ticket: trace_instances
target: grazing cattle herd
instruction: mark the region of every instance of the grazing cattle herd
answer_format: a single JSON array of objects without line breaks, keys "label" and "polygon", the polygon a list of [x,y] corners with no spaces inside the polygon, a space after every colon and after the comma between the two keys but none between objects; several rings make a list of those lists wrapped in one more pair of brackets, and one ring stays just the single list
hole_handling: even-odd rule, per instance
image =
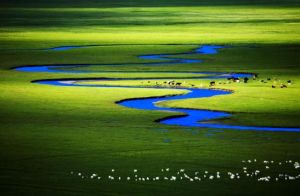
[{"label": "grazing cattle herd", "polygon": [[[155,81],[155,86],[158,87],[167,85],[169,87],[176,87],[174,88],[183,87],[197,87],[197,85],[193,84],[183,81],[184,82],[180,82],[173,80],[168,80],[170,81],[165,81],[161,83]],[[276,78],[272,79],[273,78],[268,78],[266,79],[262,79],[258,81],[261,83],[265,83],[263,84],[272,83],[271,88],[286,88],[289,86],[287,85],[292,85],[292,81],[287,79],[286,84],[281,82],[277,79]],[[220,85],[222,85],[234,83],[240,83],[242,82],[246,84],[248,83],[250,79],[247,77],[242,78],[232,77],[228,77],[227,80],[227,82],[221,81],[217,83]],[[208,87],[211,88],[217,85],[216,81],[210,81]],[[256,80],[258,79],[258,75],[253,73],[252,80]],[[202,83],[201,84],[199,87],[199,88],[203,88],[204,87]],[[152,84],[151,80],[147,81],[148,84]]]}]

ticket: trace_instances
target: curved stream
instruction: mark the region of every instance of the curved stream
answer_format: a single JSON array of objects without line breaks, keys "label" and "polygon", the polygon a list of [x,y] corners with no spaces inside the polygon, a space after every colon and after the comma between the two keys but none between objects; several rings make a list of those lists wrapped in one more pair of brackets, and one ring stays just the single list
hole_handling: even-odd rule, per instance
[{"label": "curved stream", "polygon": [[[217,123],[210,123],[209,121],[232,116],[230,114],[225,112],[194,109],[172,108],[157,106],[156,103],[164,101],[194,98],[212,97],[213,96],[230,94],[232,92],[221,90],[193,88],[179,88],[188,91],[188,92],[184,94],[161,97],[140,98],[124,100],[117,102],[119,104],[126,107],[145,110],[155,110],[173,112],[179,112],[183,114],[181,115],[172,116],[164,119],[156,120],[161,123],[169,125],[174,125],[192,127],[244,130],[267,131],[281,131],[300,132],[300,128],[272,127],[243,126],[229,125]],[[119,66],[132,64],[144,66],[155,66],[175,64],[200,63],[202,60],[178,58],[173,57],[177,55],[196,54],[201,54],[212,55],[217,53],[218,49],[225,48],[222,46],[203,45],[190,52],[185,53],[165,54],[154,54],[138,56],[139,58],[151,60],[156,60],[161,62],[147,63],[134,63],[112,64],[90,64],[50,65],[28,66],[22,66],[13,68],[18,71],[29,72],[68,73],[76,74],[85,73],[106,73],[104,71],[74,70],[67,70],[63,68],[74,68],[90,66]],[[65,79],[54,79],[33,81],[31,82],[48,85],[75,87],[113,88],[159,88],[170,89],[172,88],[156,87],[144,87],[109,85],[94,85],[75,83],[79,81],[98,80],[104,81],[119,80],[140,80],[145,79],[149,80],[162,79],[171,79],[196,78],[207,79],[220,78],[237,77],[242,78],[251,76],[251,74],[245,74],[213,72],[152,72],[146,72],[149,73],[182,73],[207,74],[208,76],[196,75],[192,77],[174,77],[152,78],[148,77],[130,78],[105,78]],[[87,46],[64,46],[62,47],[51,48],[47,50],[49,51],[53,50],[58,51],[68,50],[78,48],[89,47]],[[120,71],[106,71],[110,73]]]}]

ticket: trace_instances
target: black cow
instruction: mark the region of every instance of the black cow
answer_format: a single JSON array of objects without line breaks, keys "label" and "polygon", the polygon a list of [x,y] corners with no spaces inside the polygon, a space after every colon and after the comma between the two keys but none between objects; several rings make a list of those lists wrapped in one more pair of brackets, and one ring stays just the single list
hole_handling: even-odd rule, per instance
[{"label": "black cow", "polygon": [[286,88],[288,87],[284,84],[282,84],[281,83],[280,88]]}]

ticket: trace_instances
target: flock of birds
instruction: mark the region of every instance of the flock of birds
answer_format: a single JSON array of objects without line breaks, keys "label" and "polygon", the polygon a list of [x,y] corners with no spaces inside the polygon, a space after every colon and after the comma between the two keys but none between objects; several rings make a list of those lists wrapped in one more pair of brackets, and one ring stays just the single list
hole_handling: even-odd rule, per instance
[{"label": "flock of birds", "polygon": [[[283,181],[294,181],[300,179],[300,166],[299,162],[290,160],[278,162],[271,160],[265,160],[261,162],[262,166],[262,169],[258,169],[252,165],[259,162],[255,159],[251,160],[243,160],[242,162],[244,165],[241,172],[231,172],[233,171],[223,172],[217,171],[212,173],[207,171],[202,172],[196,171],[191,172],[184,169],[172,170],[169,168],[162,168],[160,171],[162,175],[150,176],[145,176],[141,175],[138,169],[133,169],[130,175],[124,176],[117,175],[116,169],[112,169],[107,176],[101,176],[97,173],[87,174],[82,172],[78,172],[70,171],[71,175],[73,175],[82,179],[106,181],[134,181],[138,182],[153,181],[184,181],[193,182],[209,180],[215,180],[226,179],[233,180],[246,179],[244,178],[255,180],[259,182],[267,182],[274,181],[272,182]],[[278,171],[278,167],[283,167],[288,168],[288,172],[285,173],[283,172],[274,175],[275,171],[271,171],[271,168],[276,168],[277,173]],[[289,173],[295,173],[293,175]]]},{"label": "flock of birds", "polygon": [[[172,87],[182,87],[180,86],[189,87],[198,87],[202,88],[205,87],[203,83],[200,84],[200,86],[195,85],[197,84],[192,84],[185,81],[181,82],[179,82],[174,80],[171,80],[167,81],[159,82],[155,81],[153,86],[157,87],[161,87],[165,86]],[[291,85],[292,85],[292,81],[290,80],[285,81],[287,82],[282,82],[276,78],[272,79],[271,78],[261,79],[259,80],[258,76],[257,74],[253,74],[252,78],[253,80],[257,80],[261,83],[267,83],[271,82],[272,83],[271,87],[274,88],[286,88]],[[232,77],[228,77],[226,82],[219,81],[218,83],[215,81],[210,81],[209,83],[209,87],[213,87],[217,85],[217,84],[222,85],[234,83],[248,83],[249,80],[251,80],[247,77],[242,78]],[[146,80],[146,84],[151,85],[153,85],[152,81],[148,80],[147,82]],[[141,84],[145,84],[144,80],[143,82],[142,80]]]}]

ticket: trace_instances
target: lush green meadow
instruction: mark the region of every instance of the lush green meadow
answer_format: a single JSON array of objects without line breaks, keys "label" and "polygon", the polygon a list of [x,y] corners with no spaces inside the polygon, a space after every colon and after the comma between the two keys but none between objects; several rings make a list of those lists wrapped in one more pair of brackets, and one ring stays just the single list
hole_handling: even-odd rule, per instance
[{"label": "lush green meadow", "polygon": [[[142,80],[129,80],[138,77],[172,77],[176,80],[208,88],[208,80],[176,79],[182,77],[192,77],[196,75],[191,73],[146,73],[150,71],[184,71],[188,72],[215,71],[259,73],[260,79],[272,78],[268,83],[262,83],[258,80],[250,80],[248,84],[217,84],[227,80],[217,80],[216,88],[233,90],[234,94],[210,98],[163,102],[159,104],[175,107],[196,108],[228,111],[233,113],[233,117],[218,122],[238,125],[299,127],[300,108],[299,99],[300,82],[299,73],[300,11],[297,1],[188,1],[162,1],[155,5],[145,1],[100,1],[75,1],[27,2],[15,0],[0,4],[0,120],[1,124],[0,139],[0,180],[1,194],[6,195],[190,195],[289,195],[298,193],[299,181],[262,182],[242,176],[240,180],[231,180],[226,176],[229,171],[242,173],[245,164],[241,160],[257,159],[258,163],[248,164],[249,168],[262,170],[264,174],[275,176],[282,172],[294,174],[295,170],[285,165],[276,169],[266,170],[261,162],[265,160],[284,161],[288,160],[299,161],[299,133],[222,130],[180,127],[163,125],[154,121],[172,115],[162,111],[144,111],[126,108],[114,103],[123,99],[141,97],[160,96],[185,92],[179,89],[123,88],[108,88],[60,87],[36,84],[29,82],[37,79],[104,77],[129,78],[123,81],[88,82],[93,84],[145,86]],[[138,169],[139,175],[150,176],[162,176],[161,168],[170,168],[170,173],[176,174],[177,170],[183,168],[190,174],[196,171],[222,172],[222,179],[197,182],[179,181],[118,181],[81,179],[76,172],[87,174],[98,173],[103,177],[112,174],[111,169],[115,169],[118,176],[133,175],[133,169]],[[145,54],[178,53],[190,51],[202,44],[219,44],[229,46],[215,55],[183,55],[183,57],[205,60],[199,64],[152,66],[138,66],[133,63],[150,62],[136,57]],[[28,73],[11,70],[14,66],[50,64],[116,64],[128,62],[122,66],[89,66],[88,70],[101,71],[94,74]],[[65,51],[51,51],[42,49],[67,45],[98,45]],[[271,87],[276,78],[276,86],[291,79],[293,84],[284,89]],[[165,80],[157,79],[146,85],[150,86]]]}]

